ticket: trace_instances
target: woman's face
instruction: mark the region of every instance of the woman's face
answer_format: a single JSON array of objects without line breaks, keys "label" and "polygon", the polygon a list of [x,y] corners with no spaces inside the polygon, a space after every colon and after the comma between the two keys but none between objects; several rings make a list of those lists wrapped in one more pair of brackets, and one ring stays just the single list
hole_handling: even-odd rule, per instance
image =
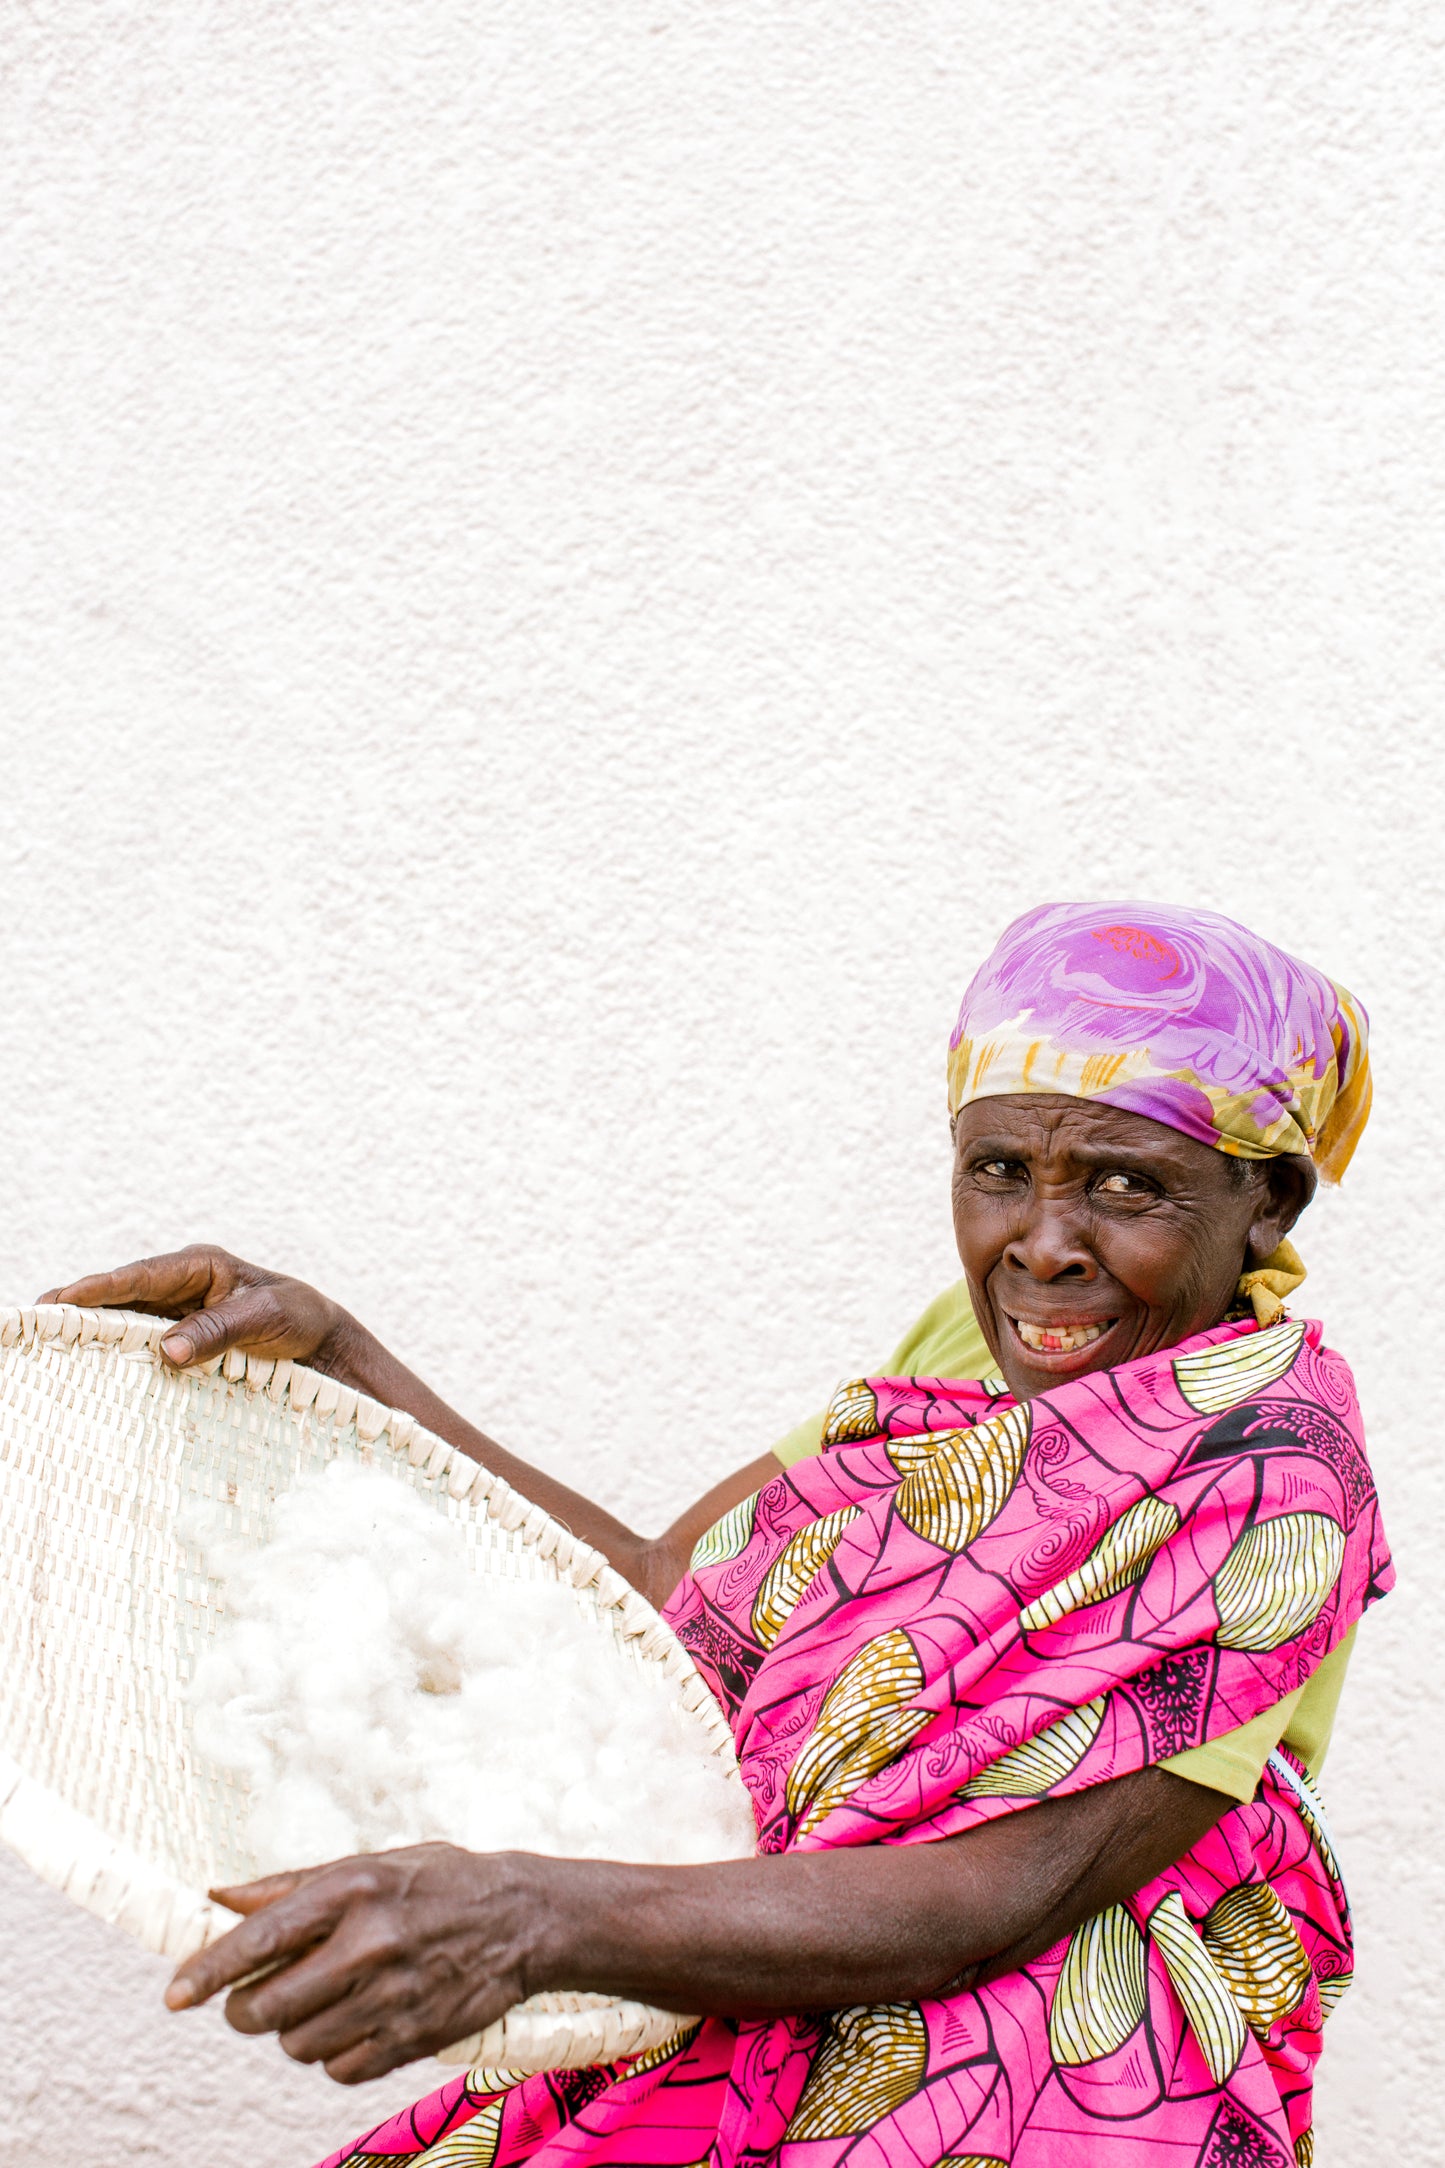
[{"label": "woman's face", "polygon": [[1315,1186],[1312,1166],[1291,1158],[1242,1163],[1143,1116],[1077,1098],[1040,1094],[980,1099],[962,1109],[956,1120],[953,1197],[956,1238],[977,1317],[1010,1390],[1022,1399],[1076,1377],[1164,1349],[1220,1321],[1231,1304],[1240,1271],[1264,1261],[1293,1223]]}]

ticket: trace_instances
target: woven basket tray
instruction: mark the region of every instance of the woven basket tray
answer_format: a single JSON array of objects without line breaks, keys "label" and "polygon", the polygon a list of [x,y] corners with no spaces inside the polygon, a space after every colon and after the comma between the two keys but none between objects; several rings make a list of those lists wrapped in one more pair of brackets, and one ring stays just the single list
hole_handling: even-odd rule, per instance
[{"label": "woven basket tray", "polygon": [[[156,1352],[167,1322],[124,1312],[54,1306],[0,1310],[0,1838],[49,1883],[156,1952],[179,1960],[236,1923],[203,1892],[255,1872],[243,1838],[248,1805],[244,1781],[206,1762],[192,1747],[186,1689],[198,1651],[223,1616],[196,1553],[177,1533],[178,1516],[203,1501],[222,1506],[231,1535],[264,1542],[276,1494],[337,1456],[374,1465],[410,1485],[464,1531],[472,1565],[490,1576],[564,1581],[624,1665],[658,1666],[702,1725],[708,1750],[737,1777],[730,1729],[684,1650],[650,1605],[594,1551],[498,1479],[403,1415],[301,1366],[232,1353],[177,1373]],[[552,1993],[530,1998],[444,2059],[522,2071],[604,2062],[663,2044],[689,2020],[599,1995]]]}]

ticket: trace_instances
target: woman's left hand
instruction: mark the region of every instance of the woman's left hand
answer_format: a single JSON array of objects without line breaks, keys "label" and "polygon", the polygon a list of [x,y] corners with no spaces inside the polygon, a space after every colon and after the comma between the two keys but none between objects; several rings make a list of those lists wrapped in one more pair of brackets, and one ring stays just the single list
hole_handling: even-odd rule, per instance
[{"label": "woman's left hand", "polygon": [[935,1842],[849,1846],[679,1867],[469,1852],[441,1843],[359,1857],[213,1894],[245,1921],[178,1969],[166,1999],[180,2010],[229,1987],[227,2019],[244,2033],[279,2032],[286,2053],[355,2084],[468,2037],[535,1992],[566,1987],[646,2002],[683,2013],[755,2016],[920,1998],[1010,1971],[1163,1873],[1235,1804],[1231,1797],[1154,1766],[1048,1800]]},{"label": "woman's left hand", "polygon": [[[240,1925],[181,1964],[166,1993],[167,2004],[177,2010],[200,2004],[229,1986],[226,2017],[243,2034],[278,2032],[286,2053],[302,2063],[322,2062],[332,2079],[349,2084],[369,2080],[477,2032],[525,1997],[527,1960],[539,1918],[546,1910],[538,1872],[546,1863],[526,1854],[481,1855],[435,1843],[360,1857],[211,1893],[218,1902],[245,1916]],[[266,1976],[236,1986],[260,1970]]]}]

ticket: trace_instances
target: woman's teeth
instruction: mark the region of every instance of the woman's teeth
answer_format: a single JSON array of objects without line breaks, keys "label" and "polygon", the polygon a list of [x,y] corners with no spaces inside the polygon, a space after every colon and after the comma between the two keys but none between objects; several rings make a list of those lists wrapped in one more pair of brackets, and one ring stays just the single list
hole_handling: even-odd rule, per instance
[{"label": "woman's teeth", "polygon": [[1113,1321],[1092,1325],[1080,1325],[1068,1328],[1049,1330],[1019,1318],[1014,1318],[1013,1322],[1016,1332],[1025,1345],[1033,1351],[1071,1352],[1088,1346],[1101,1337]]}]

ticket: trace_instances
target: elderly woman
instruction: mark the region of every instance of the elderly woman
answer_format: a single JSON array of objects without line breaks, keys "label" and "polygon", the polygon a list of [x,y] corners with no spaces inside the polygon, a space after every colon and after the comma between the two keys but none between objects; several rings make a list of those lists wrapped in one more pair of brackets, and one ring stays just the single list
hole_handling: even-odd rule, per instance
[{"label": "elderly woman", "polygon": [[474,1432],[336,1306],[302,1285],[199,1248],[77,1283],[48,1297],[181,1313],[165,1351],[180,1363],[235,1345],[303,1359],[414,1414],[569,1522],[665,1610],[731,1719],[760,1834],[754,1861],[656,1870],[426,1845],[221,1892],[242,1924],[180,1968],[168,1996],[178,2009],[230,1988],[230,2022],[347,2081],[366,2079],[475,2030],[538,1989],[594,1989],[704,2015],[677,2044],[612,2067],[522,2079],[475,2070],[371,2133],[339,2163],[616,2163],[949,2164],[949,2168],[1170,2161],[1201,2168],[1310,2161],[1312,2078],[1324,2016],[1351,1976],[1350,1929],[1338,1865],[1312,1785],[1354,1624],[1391,1579],[1349,1369],[1281,1300],[1303,1275],[1286,1238],[1317,1180],[1343,1170],[1369,1110],[1365,1017],[1344,989],[1223,917],[1134,905],[1042,908],[1012,925],[966,993],[949,1060],[954,1219],[968,1298],[944,1297],[882,1374],[842,1386],[825,1418],[716,1488],[659,1540],[646,1540]]}]

